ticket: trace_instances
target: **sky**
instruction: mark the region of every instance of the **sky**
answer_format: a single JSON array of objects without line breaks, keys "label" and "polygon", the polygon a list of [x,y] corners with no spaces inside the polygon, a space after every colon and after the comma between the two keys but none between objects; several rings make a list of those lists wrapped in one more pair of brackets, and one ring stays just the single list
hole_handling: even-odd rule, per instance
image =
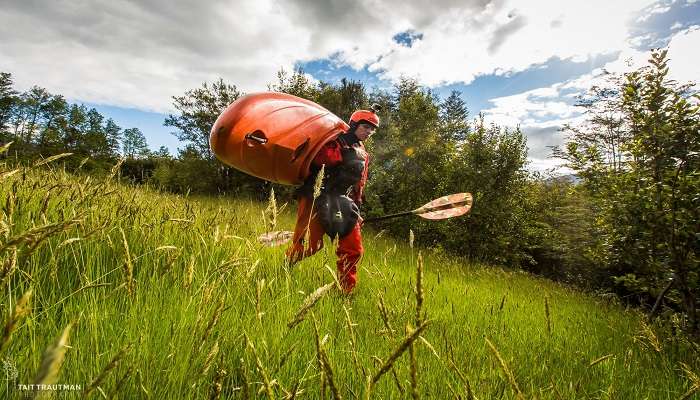
[{"label": "sky", "polygon": [[433,0],[427,8],[425,2],[412,0],[215,0],[211,1],[29,0],[0,0],[0,71],[12,73],[16,89],[25,90],[35,85],[97,110],[124,128],[137,127],[143,131],[151,148],[168,147],[174,155],[182,145],[162,123],[169,113],[176,113],[171,98],[220,77],[246,92],[265,91],[280,69],[302,68],[312,79],[334,83],[344,77],[361,81],[369,88],[390,88],[400,77],[412,77],[444,99],[454,90],[459,91],[473,117],[482,112],[488,122],[511,127],[519,126],[528,138],[530,169],[550,169],[561,162],[550,157],[549,146],[563,144],[564,136],[559,130],[566,123],[576,124],[584,120],[575,99],[601,80],[602,71],[624,72],[644,64],[651,48],[668,47],[672,79],[700,82],[700,0],[591,0],[584,2],[545,0]]}]

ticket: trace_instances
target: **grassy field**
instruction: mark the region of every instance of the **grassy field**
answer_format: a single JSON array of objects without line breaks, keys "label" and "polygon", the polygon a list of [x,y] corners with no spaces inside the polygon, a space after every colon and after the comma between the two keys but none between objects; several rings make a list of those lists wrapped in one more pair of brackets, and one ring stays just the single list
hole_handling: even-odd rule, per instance
[{"label": "grassy field", "polygon": [[[256,242],[257,235],[270,230],[273,214],[267,205],[227,198],[182,197],[118,184],[113,178],[75,177],[61,171],[59,161],[19,169],[0,164],[0,257],[3,379],[0,383],[0,399],[55,394],[57,398],[177,399],[186,398],[410,398],[665,399],[691,398],[700,386],[698,347],[665,328],[647,325],[639,312],[624,309],[612,299],[594,297],[521,272],[465,263],[420,247],[420,238],[394,241],[368,229],[364,233],[365,253],[355,294],[345,297],[334,286],[335,255],[331,245],[288,271],[284,264],[284,247],[268,248]],[[279,207],[275,229],[291,229],[293,207]],[[66,390],[31,392],[30,384],[76,385]]]}]

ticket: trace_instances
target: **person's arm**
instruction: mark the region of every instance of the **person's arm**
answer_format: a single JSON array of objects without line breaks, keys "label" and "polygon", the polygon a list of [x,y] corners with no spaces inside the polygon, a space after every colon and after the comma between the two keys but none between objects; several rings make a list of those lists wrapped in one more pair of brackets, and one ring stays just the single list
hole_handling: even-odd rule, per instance
[{"label": "person's arm", "polygon": [[360,181],[354,185],[352,190],[351,197],[359,206],[364,202],[364,187],[366,183],[368,177],[369,161],[369,155],[367,154],[365,158],[364,168],[362,174]]},{"label": "person's arm", "polygon": [[322,147],[312,161],[314,165],[320,168],[322,165],[326,165],[326,168],[333,167],[339,165],[342,161],[342,155],[341,150],[339,144],[335,141],[331,141]]}]

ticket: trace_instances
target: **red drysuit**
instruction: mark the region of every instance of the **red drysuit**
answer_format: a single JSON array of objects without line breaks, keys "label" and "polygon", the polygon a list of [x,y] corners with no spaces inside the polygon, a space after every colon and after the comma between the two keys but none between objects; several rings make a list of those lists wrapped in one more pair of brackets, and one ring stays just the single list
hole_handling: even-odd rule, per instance
[{"label": "red drysuit", "polygon": [[[323,237],[325,232],[312,208],[313,199],[301,196],[298,203],[297,219],[291,246],[287,251],[287,258],[294,263],[319,251],[323,246]],[[360,218],[350,233],[338,239],[336,254],[338,258],[337,265],[337,271],[338,279],[343,289],[347,293],[351,292],[357,283],[357,266],[362,256],[363,252],[361,233],[361,225],[362,219]],[[327,144],[321,149],[312,162],[318,168],[325,164],[327,168],[334,167],[342,163],[341,147],[348,146],[340,138]],[[361,205],[363,190],[367,177],[369,158],[362,143],[358,142],[352,145],[364,152],[365,164],[360,181],[353,188],[349,196],[357,203]],[[308,225],[309,231],[309,242],[308,247],[304,249],[304,241]]]}]

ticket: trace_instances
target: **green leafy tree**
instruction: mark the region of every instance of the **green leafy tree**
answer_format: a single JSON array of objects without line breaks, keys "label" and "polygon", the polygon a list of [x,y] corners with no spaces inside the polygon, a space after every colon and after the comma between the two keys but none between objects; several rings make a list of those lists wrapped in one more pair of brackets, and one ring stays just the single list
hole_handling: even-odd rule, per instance
[{"label": "green leafy tree", "polygon": [[440,106],[440,136],[444,142],[460,143],[464,141],[469,133],[469,113],[465,103],[458,91],[452,91],[450,95]]},{"label": "green leafy tree", "polygon": [[317,96],[318,91],[315,85],[304,72],[302,68],[295,68],[291,75],[287,71],[282,68],[277,74],[278,83],[268,85],[268,89],[272,91],[282,92],[310,100],[315,100]]},{"label": "green leafy tree", "polygon": [[63,133],[63,138],[66,150],[73,152],[79,151],[84,137],[84,128],[87,118],[87,109],[85,106],[81,105],[72,104],[69,108],[67,115],[65,127]]},{"label": "green leafy tree", "polygon": [[84,153],[93,157],[105,157],[109,156],[109,147],[107,137],[104,128],[104,118],[96,109],[92,108],[86,114],[87,119],[83,139],[82,146],[81,146]]},{"label": "green leafy tree", "polygon": [[43,127],[40,132],[37,142],[38,152],[44,155],[58,154],[64,150],[65,145],[63,140],[62,133],[65,129],[66,125],[66,114],[69,108],[68,104],[61,95],[53,95],[50,100],[46,103],[42,109]]},{"label": "green leafy tree", "polygon": [[149,151],[146,139],[142,132],[137,128],[131,128],[123,130],[122,148],[122,152],[124,156],[131,159],[138,158],[143,158],[149,155]]},{"label": "green leafy tree", "polygon": [[[656,308],[665,296],[670,305],[682,311],[687,319],[687,327],[692,331],[698,331],[697,305],[700,289],[698,259],[700,223],[700,203],[697,195],[700,191],[700,112],[697,96],[690,85],[682,85],[668,79],[666,51],[653,51],[648,66],[626,75],[618,92],[606,105],[614,110],[619,122],[597,124],[603,131],[602,136],[621,138],[614,159],[608,155],[612,153],[606,141],[595,142],[582,140],[581,136],[574,134],[567,145],[564,157],[583,179],[598,205],[604,226],[603,236],[606,244],[605,265],[627,291],[639,295],[641,301],[651,303],[656,299]],[[611,135],[609,128],[621,131]],[[593,121],[601,115],[595,112]]]},{"label": "green leafy tree", "polygon": [[122,133],[121,127],[116,124],[113,119],[109,118],[105,121],[104,132],[106,141],[105,153],[111,157],[117,157],[119,154],[119,144],[121,139]]},{"label": "green leafy tree", "polygon": [[348,121],[349,117],[355,110],[368,108],[370,104],[368,98],[364,85],[360,82],[343,78],[338,85],[322,82],[319,85],[315,100],[317,102],[343,120]]},{"label": "green leafy tree", "polygon": [[0,72],[0,134],[3,134],[8,127],[13,108],[14,108],[18,100],[16,91],[12,87],[13,83],[11,74],[6,72]]},{"label": "green leafy tree", "polygon": [[51,98],[51,94],[44,89],[34,85],[30,90],[19,95],[19,102],[13,111],[12,122],[14,134],[18,147],[29,149],[33,140],[40,130],[42,113],[46,105]]},{"label": "green leafy tree", "polygon": [[447,180],[453,191],[464,191],[473,193],[475,206],[467,218],[451,221],[453,232],[470,232],[465,236],[451,235],[447,241],[450,248],[462,248],[463,253],[477,259],[481,259],[518,266],[529,263],[530,258],[522,229],[527,225],[530,216],[523,207],[525,203],[527,176],[525,169],[527,153],[526,139],[519,129],[512,130],[493,125],[487,125],[481,116],[472,128],[458,154],[450,165],[451,174]]},{"label": "green leafy tree", "polygon": [[225,110],[227,106],[243,94],[235,86],[226,83],[221,79],[211,84],[204,82],[201,88],[186,91],[185,95],[173,97],[175,108],[179,111],[179,115],[169,115],[166,119],[164,125],[178,129],[173,133],[179,140],[191,145],[202,157],[213,161],[215,158],[209,146],[209,136],[211,129],[219,115]]}]

